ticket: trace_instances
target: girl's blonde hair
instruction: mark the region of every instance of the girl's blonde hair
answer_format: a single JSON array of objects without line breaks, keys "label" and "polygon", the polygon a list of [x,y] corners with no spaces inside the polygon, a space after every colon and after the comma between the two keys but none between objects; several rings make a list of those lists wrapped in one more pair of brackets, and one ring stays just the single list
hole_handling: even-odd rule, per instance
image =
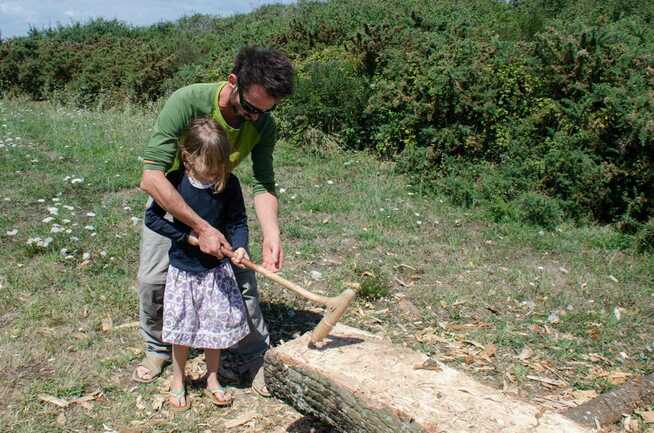
[{"label": "girl's blonde hair", "polygon": [[215,120],[209,117],[203,117],[192,120],[189,125],[188,130],[180,146],[182,160],[189,170],[205,178],[216,179],[216,183],[214,187],[214,192],[221,192],[225,187],[230,171],[230,162],[229,157],[231,150],[231,146],[224,131]]}]

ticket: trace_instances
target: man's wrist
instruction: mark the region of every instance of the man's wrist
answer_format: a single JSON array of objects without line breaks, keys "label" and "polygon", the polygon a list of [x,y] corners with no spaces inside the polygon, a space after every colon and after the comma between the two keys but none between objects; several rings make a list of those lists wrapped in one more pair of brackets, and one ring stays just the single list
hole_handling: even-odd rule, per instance
[{"label": "man's wrist", "polygon": [[278,229],[276,230],[269,230],[263,233],[263,238],[264,242],[267,241],[272,241],[276,240],[278,241],[281,239],[280,232]]},{"label": "man's wrist", "polygon": [[192,228],[194,231],[198,233],[198,236],[203,236],[212,231],[216,229],[203,219],[200,219],[199,223],[195,224]]}]

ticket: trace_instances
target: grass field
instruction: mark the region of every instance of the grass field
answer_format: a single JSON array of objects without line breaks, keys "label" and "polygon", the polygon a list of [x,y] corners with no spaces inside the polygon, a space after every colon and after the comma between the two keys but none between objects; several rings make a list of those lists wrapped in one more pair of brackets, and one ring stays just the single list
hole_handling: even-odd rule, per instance
[{"label": "grass field", "polygon": [[[386,335],[390,339],[464,369],[484,380],[549,407],[561,408],[622,383],[632,375],[650,373],[654,367],[654,258],[619,250],[619,236],[607,227],[577,228],[565,225],[553,230],[487,223],[479,213],[450,206],[445,197],[423,196],[419,188],[393,172],[393,162],[381,162],[366,154],[329,149],[299,150],[281,142],[276,151],[276,170],[286,262],[282,275],[319,293],[334,294],[346,287],[359,287],[370,295],[358,299],[344,319],[345,323]],[[199,402],[188,416],[171,418],[161,403],[167,380],[138,386],[128,380],[134,365],[142,357],[140,336],[132,323],[139,318],[135,284],[139,237],[145,195],[137,189],[141,169],[139,156],[154,120],[154,110],[129,109],[98,113],[14,100],[0,101],[0,248],[0,431],[21,432],[118,431],[122,432],[223,431],[230,421],[256,410],[250,420],[227,431],[272,431],[304,433],[328,430],[273,400],[263,400],[242,389],[234,408],[220,413]],[[316,311],[307,304],[260,279],[264,311],[276,344],[309,327],[302,312]],[[260,241],[252,207],[249,163],[236,171],[246,187],[254,256],[257,260]],[[61,408],[38,397],[48,395],[69,401],[97,392],[90,401]]]}]

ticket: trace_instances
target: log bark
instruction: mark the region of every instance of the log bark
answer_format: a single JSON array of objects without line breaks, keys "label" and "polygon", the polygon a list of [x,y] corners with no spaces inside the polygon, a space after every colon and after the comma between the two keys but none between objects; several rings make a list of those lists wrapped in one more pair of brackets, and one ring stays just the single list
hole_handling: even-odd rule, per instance
[{"label": "log bark", "polygon": [[266,384],[273,395],[296,408],[299,412],[317,417],[330,424],[340,433],[528,433],[589,433],[590,430],[557,413],[549,412],[523,401],[504,395],[501,391],[479,383],[462,373],[437,362],[428,362],[425,355],[393,344],[374,335],[342,325],[337,325],[323,346],[315,348],[309,347],[309,334],[272,349],[266,354],[265,363]]},{"label": "log bark", "polygon": [[636,378],[620,386],[613,390],[601,395],[578,406],[570,409],[564,413],[567,417],[581,424],[594,427],[598,424],[601,426],[612,424],[620,420],[624,414],[632,413],[638,407],[651,405],[654,401],[654,373],[650,375]]}]

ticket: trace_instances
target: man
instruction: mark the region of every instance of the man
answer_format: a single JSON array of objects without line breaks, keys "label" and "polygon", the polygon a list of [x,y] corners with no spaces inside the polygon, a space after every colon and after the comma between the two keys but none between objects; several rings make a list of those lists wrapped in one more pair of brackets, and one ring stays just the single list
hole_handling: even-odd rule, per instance
[{"label": "man", "polygon": [[[270,113],[281,99],[292,94],[294,75],[293,67],[287,57],[275,50],[246,46],[237,54],[234,67],[226,82],[190,85],[173,93],[160,113],[151,138],[143,151],[144,169],[140,187],[172,215],[190,227],[197,233],[200,248],[203,252],[221,257],[221,248],[231,248],[225,236],[198,216],[183,200],[165,176],[166,172],[178,164],[178,143],[191,119],[211,115],[225,131],[233,148],[230,159],[233,168],[251,154],[254,179],[254,206],[263,237],[262,248],[263,266],[276,273],[284,263],[278,221],[278,204],[275,189],[272,154],[276,139],[276,126]],[[161,341],[163,298],[170,242],[144,226],[141,247],[139,271],[139,306],[141,334],[145,340],[145,358],[134,371],[132,377],[136,382],[150,382],[160,375],[163,367],[170,359],[170,347]],[[251,270],[235,268],[235,272],[249,315],[250,334],[232,349],[234,363],[231,367],[237,376],[248,375],[253,381],[253,388],[262,395],[268,395],[263,379],[263,356],[269,345],[269,334],[260,309],[255,275]]]}]

